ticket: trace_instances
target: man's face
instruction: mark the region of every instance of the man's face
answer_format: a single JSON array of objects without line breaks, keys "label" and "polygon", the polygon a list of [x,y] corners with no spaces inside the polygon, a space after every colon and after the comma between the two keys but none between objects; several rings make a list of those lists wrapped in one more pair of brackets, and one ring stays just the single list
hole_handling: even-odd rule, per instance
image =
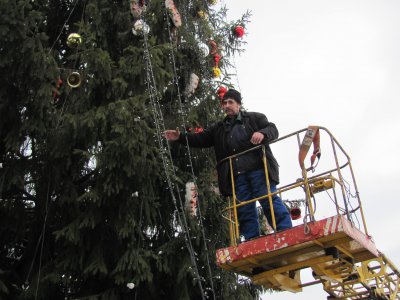
[{"label": "man's face", "polygon": [[239,113],[240,107],[241,107],[239,103],[237,103],[234,99],[228,98],[222,101],[222,107],[225,113],[229,116],[233,116]]}]

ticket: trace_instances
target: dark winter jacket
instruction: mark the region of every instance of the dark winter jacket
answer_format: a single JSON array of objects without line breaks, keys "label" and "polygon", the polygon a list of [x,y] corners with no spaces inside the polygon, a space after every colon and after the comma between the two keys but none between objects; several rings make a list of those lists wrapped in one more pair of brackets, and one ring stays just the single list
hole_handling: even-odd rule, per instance
[{"label": "dark winter jacket", "polygon": [[[229,160],[223,160],[224,158],[244,151],[254,147],[250,140],[254,132],[259,132],[263,134],[264,138],[262,142],[265,145],[269,180],[275,184],[279,184],[279,166],[270,149],[269,143],[277,138],[279,134],[275,124],[269,122],[265,115],[261,113],[241,111],[236,118],[228,117],[200,133],[185,133],[190,147],[214,147],[215,152],[218,163],[217,167],[219,188],[222,195],[227,196],[232,194],[230,174]],[[233,160],[234,172],[235,175],[249,171],[263,168],[262,157],[262,151],[259,149],[237,157]],[[181,132],[178,142],[186,144],[185,134]]]}]

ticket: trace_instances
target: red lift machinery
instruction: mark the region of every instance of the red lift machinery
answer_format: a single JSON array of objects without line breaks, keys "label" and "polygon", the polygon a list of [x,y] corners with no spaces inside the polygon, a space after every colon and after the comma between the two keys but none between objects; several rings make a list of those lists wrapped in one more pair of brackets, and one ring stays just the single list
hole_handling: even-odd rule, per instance
[{"label": "red lift machinery", "polygon": [[[352,168],[350,158],[335,138],[325,127],[310,126],[276,140],[272,143],[287,143],[294,138],[298,139],[294,141],[298,146],[298,156],[302,177],[289,184],[280,187],[276,193],[271,193],[268,181],[268,173],[264,146],[258,146],[249,151],[262,151],[269,195],[239,203],[234,191],[228,207],[222,214],[229,224],[230,246],[216,251],[217,265],[224,269],[250,278],[253,283],[272,289],[297,293],[307,286],[321,284],[328,295],[328,299],[399,299],[399,270],[376,247],[371,237],[368,233],[364,214]],[[240,242],[237,215],[237,207],[265,198],[272,203],[272,196],[277,193],[282,197],[293,192],[299,192],[304,195],[305,217],[300,219],[298,201],[285,201],[291,210],[292,219],[297,218],[301,223],[288,230],[278,232],[274,231],[253,240]],[[315,172],[314,162],[320,157],[320,132],[329,137],[331,148],[331,161],[323,166],[324,170],[319,173]],[[332,212],[330,216],[317,219],[315,214],[317,206],[326,206],[327,202],[331,203]],[[314,280],[303,283],[300,278],[300,269],[311,269]],[[311,167],[305,168],[304,161],[311,144],[315,145],[311,158]],[[231,167],[231,181],[234,188],[232,165],[234,159],[247,151],[227,158]],[[276,228],[273,206],[271,204],[272,228]],[[328,201],[320,200],[320,196],[329,197]],[[304,134],[303,142],[299,137]]]}]

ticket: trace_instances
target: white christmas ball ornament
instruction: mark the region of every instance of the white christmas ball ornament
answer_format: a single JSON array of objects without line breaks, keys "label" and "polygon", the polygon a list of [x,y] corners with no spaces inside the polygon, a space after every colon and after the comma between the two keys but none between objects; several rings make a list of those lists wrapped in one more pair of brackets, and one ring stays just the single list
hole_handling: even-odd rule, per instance
[{"label": "white christmas ball ornament", "polygon": [[208,45],[207,45],[204,43],[199,43],[199,48],[204,56],[204,57],[208,56],[210,52],[209,49]]},{"label": "white christmas ball ornament", "polygon": [[134,24],[132,29],[132,33],[137,36],[138,35],[140,35],[144,33],[148,34],[150,30],[149,25],[148,27],[147,23],[142,20],[137,20]]},{"label": "white christmas ball ornament", "polygon": [[130,289],[133,289],[135,286],[135,284],[133,283],[127,283],[127,287]]}]

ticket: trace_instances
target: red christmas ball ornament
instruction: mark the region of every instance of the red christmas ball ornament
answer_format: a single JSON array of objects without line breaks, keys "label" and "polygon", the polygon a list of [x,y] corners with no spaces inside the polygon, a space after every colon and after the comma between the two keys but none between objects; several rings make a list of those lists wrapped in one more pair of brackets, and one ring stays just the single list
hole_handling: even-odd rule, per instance
[{"label": "red christmas ball ornament", "polygon": [[204,131],[202,127],[196,127],[195,129],[195,133],[200,133]]},{"label": "red christmas ball ornament", "polygon": [[57,91],[61,86],[63,82],[62,79],[58,79],[56,86]]},{"label": "red christmas ball ornament", "polygon": [[220,100],[222,100],[226,92],[228,91],[227,88],[223,87],[225,86],[220,86],[217,91],[217,92],[219,96]]},{"label": "red christmas ball ornament", "polygon": [[234,34],[237,38],[241,38],[244,34],[244,27],[239,25],[235,27],[234,30]]},{"label": "red christmas ball ornament", "polygon": [[53,93],[53,100],[56,100],[58,95],[59,95],[59,90],[63,82],[61,79],[58,79],[56,85],[56,87]]},{"label": "red christmas ball ornament", "polygon": [[198,133],[200,133],[204,131],[205,130],[201,127],[199,127],[191,128],[193,127],[190,127],[186,128],[186,131],[189,132],[193,132],[197,134]]},{"label": "red christmas ball ornament", "polygon": [[217,52],[214,56],[215,65],[218,66],[219,60],[220,62],[221,57]]},{"label": "red christmas ball ornament", "polygon": [[290,209],[290,215],[292,220],[296,220],[300,218],[301,218],[301,209],[298,207],[294,207]]}]

